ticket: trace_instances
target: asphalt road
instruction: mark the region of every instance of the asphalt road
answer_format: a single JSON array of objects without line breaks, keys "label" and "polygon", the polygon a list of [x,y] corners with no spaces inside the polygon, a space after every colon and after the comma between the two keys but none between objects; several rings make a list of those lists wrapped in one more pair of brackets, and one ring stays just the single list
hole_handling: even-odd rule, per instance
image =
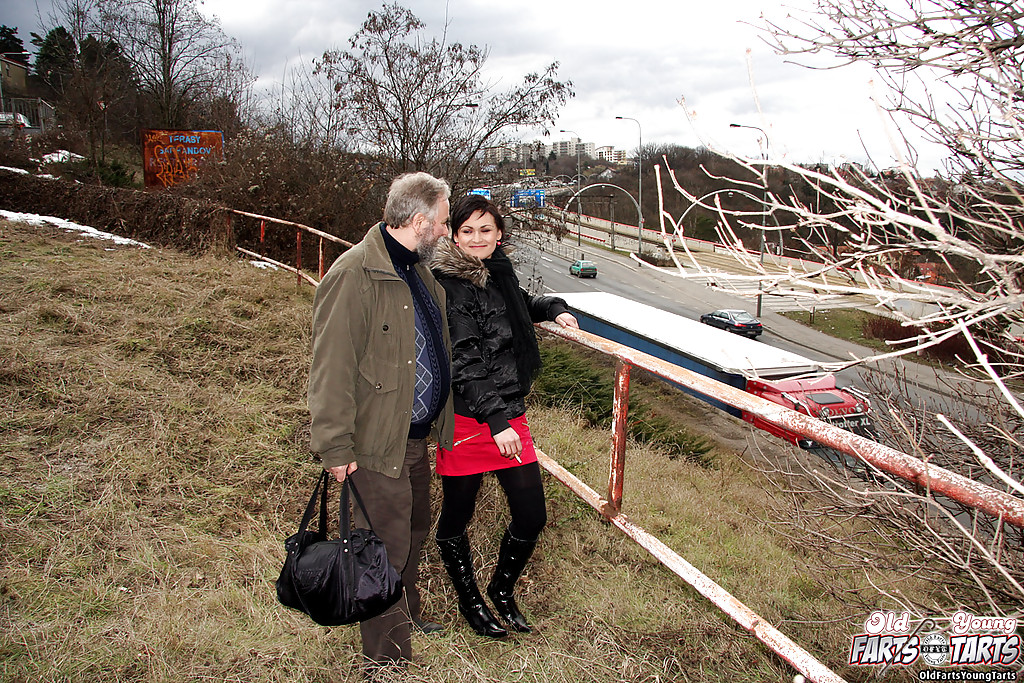
[{"label": "asphalt road", "polygon": [[[612,293],[693,319],[706,312],[722,308],[737,308],[756,312],[756,283],[728,285],[732,291],[710,284],[707,277],[696,275],[696,271],[686,271],[692,277],[683,277],[638,264],[627,256],[582,244],[564,242],[558,249],[541,251],[533,246],[519,246],[519,275],[524,287],[532,285],[545,293],[600,291]],[[807,304],[787,297],[763,296],[761,318],[765,331],[757,340],[820,362],[846,362],[875,355],[873,350],[823,334],[780,315],[781,311],[801,308]],[[933,368],[914,363],[882,361],[864,366],[893,376],[897,369],[907,381],[913,400],[923,402],[938,410],[948,409],[948,401],[952,398],[938,382]],[[569,263],[582,255],[598,264],[599,277],[582,279],[568,274]],[[838,371],[837,377],[841,385],[852,385],[869,392],[862,368],[858,366]]]}]

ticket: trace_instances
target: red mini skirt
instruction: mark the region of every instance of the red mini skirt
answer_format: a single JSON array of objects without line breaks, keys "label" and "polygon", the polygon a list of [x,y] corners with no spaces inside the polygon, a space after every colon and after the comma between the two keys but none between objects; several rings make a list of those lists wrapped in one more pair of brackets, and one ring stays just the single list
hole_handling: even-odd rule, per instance
[{"label": "red mini skirt", "polygon": [[513,467],[537,461],[533,440],[525,415],[509,420],[511,427],[519,434],[523,448],[521,455],[522,464],[514,458],[507,458],[501,455],[486,423],[480,423],[473,418],[456,414],[454,418],[454,445],[452,450],[447,450],[439,446],[437,450],[436,473],[446,476],[464,476]]}]

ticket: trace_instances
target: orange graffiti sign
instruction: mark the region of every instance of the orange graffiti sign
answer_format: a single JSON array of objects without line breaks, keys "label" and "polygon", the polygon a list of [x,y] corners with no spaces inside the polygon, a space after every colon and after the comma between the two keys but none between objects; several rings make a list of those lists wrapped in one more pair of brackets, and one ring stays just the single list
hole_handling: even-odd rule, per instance
[{"label": "orange graffiti sign", "polygon": [[145,185],[167,187],[191,178],[197,175],[204,162],[211,161],[219,161],[223,159],[223,134],[219,131],[147,130],[142,130],[142,137]]}]

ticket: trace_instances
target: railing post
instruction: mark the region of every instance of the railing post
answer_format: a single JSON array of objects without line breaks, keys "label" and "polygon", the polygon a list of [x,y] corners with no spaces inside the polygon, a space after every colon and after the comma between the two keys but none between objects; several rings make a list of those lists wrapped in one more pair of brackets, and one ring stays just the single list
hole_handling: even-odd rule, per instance
[{"label": "railing post", "polygon": [[619,358],[615,375],[615,384],[613,404],[612,447],[608,486],[608,502],[616,512],[621,511],[623,492],[623,481],[625,462],[625,453],[627,438],[627,427],[629,396],[629,388],[631,364]]},{"label": "railing post", "polygon": [[297,284],[301,286],[302,282],[301,272],[302,268],[301,247],[302,240],[301,239],[301,230],[296,228],[296,245],[297,253],[296,258],[297,280]]},{"label": "railing post", "polygon": [[260,219],[260,241],[261,249],[264,245],[265,237],[265,223],[266,225],[265,219]]},{"label": "railing post", "polygon": [[318,276],[322,281],[324,274],[324,241],[323,237],[319,237],[318,256]]},{"label": "railing post", "polygon": [[229,211],[226,214],[225,236],[226,242],[225,246],[228,251],[231,251],[233,247],[233,216]]}]

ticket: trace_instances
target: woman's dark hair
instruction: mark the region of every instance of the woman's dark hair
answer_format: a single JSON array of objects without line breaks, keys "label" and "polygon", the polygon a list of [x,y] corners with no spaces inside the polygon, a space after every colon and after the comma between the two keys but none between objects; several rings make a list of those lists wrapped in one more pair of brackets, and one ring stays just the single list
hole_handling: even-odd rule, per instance
[{"label": "woman's dark hair", "polygon": [[475,212],[479,211],[490,215],[494,218],[496,227],[505,236],[505,224],[500,212],[492,202],[482,195],[467,195],[457,201],[451,210],[451,234],[454,239],[462,224],[466,222]]}]

